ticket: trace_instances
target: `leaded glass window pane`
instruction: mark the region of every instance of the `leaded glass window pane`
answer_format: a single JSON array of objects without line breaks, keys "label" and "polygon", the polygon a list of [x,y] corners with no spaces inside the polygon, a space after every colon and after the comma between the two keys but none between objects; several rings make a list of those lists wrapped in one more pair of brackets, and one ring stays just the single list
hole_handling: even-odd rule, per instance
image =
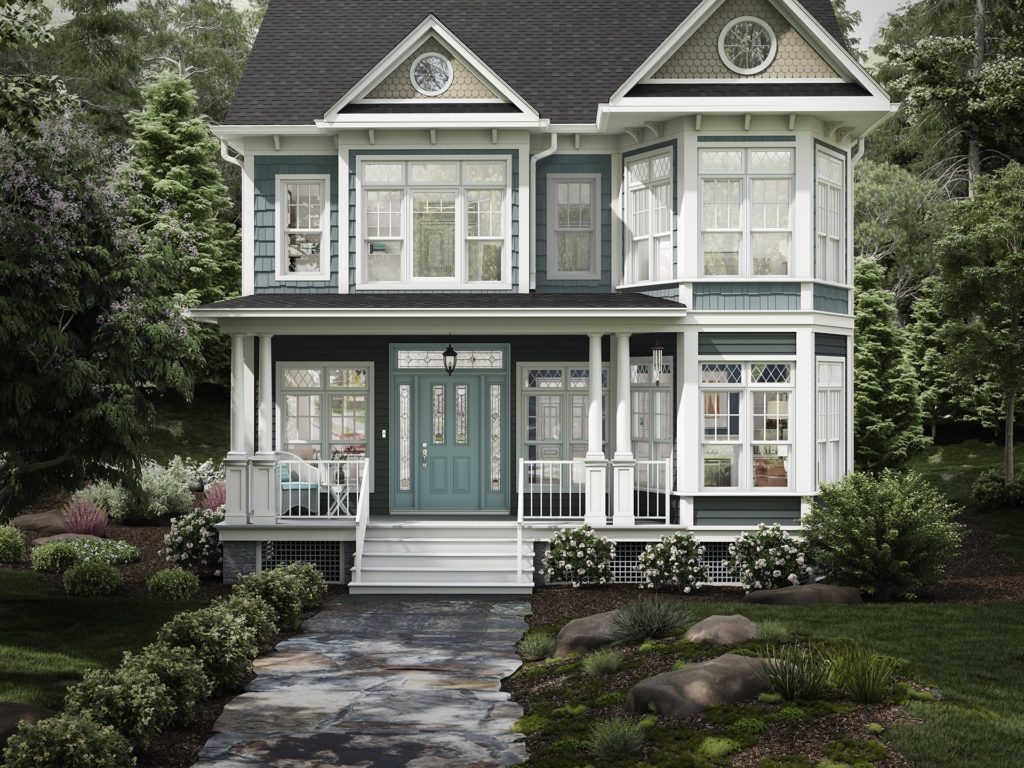
[{"label": "leaded glass window pane", "polygon": [[490,486],[491,491],[501,491],[502,479],[502,464],[501,445],[502,441],[501,426],[501,384],[490,384],[489,411],[490,475],[491,479]]},{"label": "leaded glass window pane", "polygon": [[445,434],[446,430],[445,425],[445,385],[433,385],[431,401],[432,405],[432,440],[433,444],[444,444],[446,440]]},{"label": "leaded glass window pane", "polygon": [[412,449],[411,426],[411,384],[399,384],[399,490],[411,490],[411,453]]},{"label": "leaded glass window pane", "polygon": [[469,443],[469,388],[467,384],[457,384],[455,388],[455,442],[459,445],[465,445]]},{"label": "leaded glass window pane", "polygon": [[499,184],[504,185],[506,177],[506,163],[502,161],[468,161],[463,164],[463,183],[470,184]]},{"label": "leaded glass window pane", "polygon": [[457,184],[459,180],[459,164],[455,162],[409,162],[409,184]]},{"label": "leaded glass window pane", "polygon": [[727,363],[729,364],[703,364],[701,381],[705,384],[734,384],[742,382],[742,366],[739,364]]},{"label": "leaded glass window pane", "polygon": [[329,386],[333,388],[348,388],[365,389],[368,385],[368,371],[364,368],[332,368],[328,369],[329,377]]}]

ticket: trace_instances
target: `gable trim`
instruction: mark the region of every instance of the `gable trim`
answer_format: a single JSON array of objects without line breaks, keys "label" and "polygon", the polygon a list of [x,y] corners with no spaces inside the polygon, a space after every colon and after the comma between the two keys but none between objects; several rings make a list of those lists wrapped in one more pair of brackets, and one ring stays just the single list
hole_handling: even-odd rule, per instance
[{"label": "gable trim", "polygon": [[[890,101],[890,97],[859,62],[844,49],[802,5],[784,0],[768,0],[804,37],[836,70],[847,75],[863,87],[873,96]],[[609,100],[609,105],[616,106],[638,84],[651,81],[651,77],[727,0],[703,0],[690,14],[616,91]]]},{"label": "gable trim", "polygon": [[434,15],[430,14],[335,103],[325,112],[324,122],[335,122],[344,107],[365,97],[420,45],[432,35],[445,45],[486,83],[494,91],[514,105],[528,118],[535,120],[539,117],[538,113],[495,72],[463,43]]}]

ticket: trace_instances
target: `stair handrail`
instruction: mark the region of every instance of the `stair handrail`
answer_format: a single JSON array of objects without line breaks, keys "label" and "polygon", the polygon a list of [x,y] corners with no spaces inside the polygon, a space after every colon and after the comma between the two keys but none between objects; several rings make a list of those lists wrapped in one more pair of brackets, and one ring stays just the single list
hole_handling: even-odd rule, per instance
[{"label": "stair handrail", "polygon": [[355,551],[353,573],[350,581],[361,582],[362,556],[369,514],[369,491],[370,461],[367,457],[363,462],[363,473],[360,480],[355,521]]}]

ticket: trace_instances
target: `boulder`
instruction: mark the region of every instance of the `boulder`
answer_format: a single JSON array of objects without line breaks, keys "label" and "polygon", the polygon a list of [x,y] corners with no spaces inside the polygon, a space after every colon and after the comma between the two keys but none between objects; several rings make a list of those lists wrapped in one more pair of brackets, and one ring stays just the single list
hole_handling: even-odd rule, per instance
[{"label": "boulder", "polygon": [[48,536],[57,534],[68,533],[64,520],[63,512],[59,510],[50,510],[45,512],[34,513],[17,516],[10,520],[10,525],[24,531],[36,533]]},{"label": "boulder", "polygon": [[560,657],[574,652],[589,650],[611,644],[614,640],[613,631],[616,612],[614,610],[572,620],[562,627],[557,636],[554,657]]},{"label": "boulder", "polygon": [[46,536],[35,539],[32,544],[33,547],[53,542],[65,541],[83,539],[88,539],[97,540],[101,537],[87,534],[67,533],[63,533],[50,536]]},{"label": "boulder", "polygon": [[660,716],[685,717],[701,712],[714,705],[738,703],[752,699],[769,688],[761,678],[763,662],[759,659],[731,654],[726,654],[717,658],[688,666],[681,670],[666,672],[642,681],[631,688],[627,697],[626,708],[633,713],[646,714],[654,709]]},{"label": "boulder", "polygon": [[812,584],[798,585],[772,590],[761,590],[750,592],[744,596],[743,602],[749,603],[773,605],[843,604],[859,604],[863,602],[860,594],[857,588],[816,583]]},{"label": "boulder", "polygon": [[57,713],[42,707],[17,703],[0,702],[0,752],[6,744],[8,738],[16,732],[19,723],[23,721],[33,723],[51,716]]},{"label": "boulder", "polygon": [[698,645],[732,646],[758,638],[757,624],[742,615],[712,615],[695,624],[685,633],[684,638]]}]

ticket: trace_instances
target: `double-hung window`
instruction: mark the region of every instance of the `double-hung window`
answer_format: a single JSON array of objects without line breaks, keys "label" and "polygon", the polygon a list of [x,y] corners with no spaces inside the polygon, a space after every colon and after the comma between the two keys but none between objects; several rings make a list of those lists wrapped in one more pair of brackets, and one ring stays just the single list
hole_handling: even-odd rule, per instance
[{"label": "double-hung window", "polygon": [[368,436],[372,432],[370,405],[372,365],[359,363],[329,364],[288,363],[279,365],[278,399],[282,422],[280,431],[282,449],[296,454],[306,461],[336,460],[367,457],[369,447]]},{"label": "double-hung window", "polygon": [[280,175],[276,178],[277,222],[277,280],[316,280],[329,278],[330,235],[329,226],[330,219],[329,204],[329,176],[302,176]]},{"label": "double-hung window", "polygon": [[549,279],[598,279],[600,275],[600,174],[573,175],[549,174],[547,181],[547,196],[548,202],[547,271]]},{"label": "double-hung window", "polygon": [[816,186],[815,190],[816,206],[816,278],[832,282],[847,283],[845,236],[846,224],[845,162],[841,156],[820,148],[816,153]]},{"label": "double-hung window", "polygon": [[448,287],[502,285],[510,284],[510,165],[508,159],[459,160],[433,159],[415,160],[372,159],[360,161],[357,172],[361,197],[362,283],[380,287],[408,285]]},{"label": "double-hung window", "polygon": [[626,222],[628,227],[627,250],[625,262],[625,283],[635,283],[673,279],[672,224],[672,166],[672,152],[661,152],[627,161],[625,167]]},{"label": "double-hung window", "polygon": [[794,153],[792,149],[763,149],[730,148],[700,150],[699,164],[702,212],[703,271],[705,275],[738,276],[781,276],[790,274],[792,243],[792,207],[794,171]]},{"label": "double-hung window", "polygon": [[[671,358],[664,358],[660,372],[654,372],[651,359],[632,359],[630,372],[631,426],[632,452],[637,461],[662,461],[673,456],[675,410],[673,406],[673,364]],[[641,469],[637,474],[637,484],[642,487],[655,478],[660,477],[657,473]]]},{"label": "double-hung window", "polygon": [[702,445],[703,487],[707,489],[729,488],[740,489],[784,489],[789,487],[792,455],[791,430],[791,406],[793,391],[793,364],[788,362],[731,363],[701,363],[701,391],[703,406]]},{"label": "double-hung window", "polygon": [[845,385],[846,379],[845,360],[837,358],[817,358],[816,432],[816,445],[817,449],[816,462],[818,484],[838,481],[846,474],[845,438]]}]

